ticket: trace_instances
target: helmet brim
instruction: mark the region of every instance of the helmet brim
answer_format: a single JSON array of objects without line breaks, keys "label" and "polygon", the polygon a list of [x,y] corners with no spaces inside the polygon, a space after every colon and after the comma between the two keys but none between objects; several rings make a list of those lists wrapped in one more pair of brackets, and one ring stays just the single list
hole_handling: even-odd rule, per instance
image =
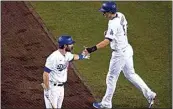
[{"label": "helmet brim", "polygon": [[102,8],[101,9],[100,7],[99,12],[106,12],[106,10]]},{"label": "helmet brim", "polygon": [[74,40],[72,44],[76,43],[75,42]]},{"label": "helmet brim", "polygon": [[75,43],[75,41],[74,41],[73,41],[68,44],[70,45]]}]

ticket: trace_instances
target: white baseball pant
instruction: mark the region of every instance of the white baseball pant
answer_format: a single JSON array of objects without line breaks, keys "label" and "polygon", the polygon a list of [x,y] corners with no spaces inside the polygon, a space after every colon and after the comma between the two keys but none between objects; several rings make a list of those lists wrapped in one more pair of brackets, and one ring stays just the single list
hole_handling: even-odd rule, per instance
[{"label": "white baseball pant", "polygon": [[51,96],[49,96],[50,102],[48,99],[45,95],[45,90],[44,93],[44,98],[45,104],[47,109],[52,109],[51,102],[53,106],[53,107],[57,109],[57,108],[60,109],[61,109],[64,97],[64,86],[54,86],[50,81],[49,85],[50,83],[50,91],[49,95]]},{"label": "white baseball pant", "polygon": [[131,46],[132,45],[128,45],[124,50],[117,51],[113,51],[112,54],[111,60],[110,61],[109,70],[107,75],[106,82],[107,87],[106,92],[101,102],[102,105],[108,108],[112,108],[112,99],[116,86],[116,85],[120,72],[123,71],[125,77],[134,85],[141,91],[142,91],[143,95],[148,99],[148,97],[152,96],[153,92],[151,90],[141,78],[135,72],[133,64],[133,50]]}]

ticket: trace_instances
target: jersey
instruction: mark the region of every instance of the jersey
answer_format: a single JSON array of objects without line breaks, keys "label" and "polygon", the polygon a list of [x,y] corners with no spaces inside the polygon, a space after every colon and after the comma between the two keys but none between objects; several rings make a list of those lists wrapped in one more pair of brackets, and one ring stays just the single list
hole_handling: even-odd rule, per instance
[{"label": "jersey", "polygon": [[120,50],[124,48],[128,45],[127,32],[127,22],[125,17],[122,13],[118,12],[115,14],[117,14],[116,17],[115,17],[111,20],[109,20],[108,24],[108,28],[107,32],[105,36],[105,38],[107,38],[111,41],[110,44],[111,49],[116,50]]},{"label": "jersey", "polygon": [[46,68],[50,70],[49,73],[49,81],[51,81],[55,83],[62,82],[66,82],[67,80],[67,72],[68,70],[69,62],[73,60],[74,56],[74,55],[70,53],[72,52],[67,52],[65,53],[67,54],[63,55],[58,51],[60,50],[58,50],[54,51],[46,60],[45,67]]}]

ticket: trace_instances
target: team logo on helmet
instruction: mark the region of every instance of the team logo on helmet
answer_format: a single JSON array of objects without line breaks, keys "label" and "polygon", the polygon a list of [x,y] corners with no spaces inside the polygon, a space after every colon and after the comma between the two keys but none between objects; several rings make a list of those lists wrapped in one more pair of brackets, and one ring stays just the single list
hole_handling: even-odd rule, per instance
[{"label": "team logo on helmet", "polygon": [[106,3],[103,3],[103,6],[106,6]]}]

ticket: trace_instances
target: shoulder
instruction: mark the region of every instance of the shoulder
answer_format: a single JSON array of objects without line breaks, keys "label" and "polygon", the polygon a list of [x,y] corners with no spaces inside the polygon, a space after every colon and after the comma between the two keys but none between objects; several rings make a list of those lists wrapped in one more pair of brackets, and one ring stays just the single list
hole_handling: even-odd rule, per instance
[{"label": "shoulder", "polygon": [[125,17],[125,15],[124,14],[120,12],[116,12],[116,13],[118,16],[117,17],[121,18],[122,16]]},{"label": "shoulder", "polygon": [[120,12],[118,12],[116,13],[118,18],[119,18],[119,21],[121,25],[123,24],[127,24],[127,21],[124,14]]},{"label": "shoulder", "polygon": [[58,50],[55,51],[49,55],[47,59],[53,59],[58,58],[58,57],[60,54]]},{"label": "shoulder", "polygon": [[74,58],[74,54],[70,53],[72,52],[67,52],[65,56],[68,61],[72,61]]},{"label": "shoulder", "polygon": [[69,56],[74,55],[70,52],[66,52],[66,56]]}]

